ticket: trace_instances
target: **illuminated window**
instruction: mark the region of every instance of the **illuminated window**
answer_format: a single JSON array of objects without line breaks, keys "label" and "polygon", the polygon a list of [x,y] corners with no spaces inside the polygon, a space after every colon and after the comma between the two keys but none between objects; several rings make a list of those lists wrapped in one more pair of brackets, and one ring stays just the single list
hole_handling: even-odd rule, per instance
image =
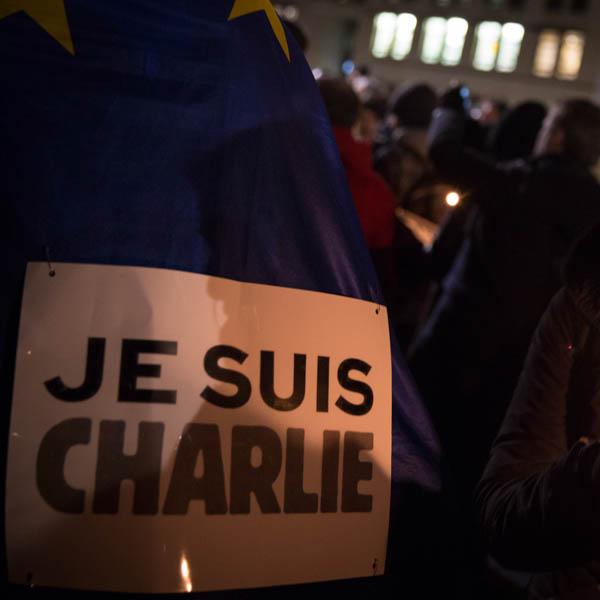
[{"label": "illuminated window", "polygon": [[473,60],[473,65],[477,70],[487,71],[496,70],[500,72],[511,72],[515,70],[517,65],[525,30],[520,23],[506,23],[502,25],[494,21],[486,21],[479,24],[476,30],[476,42]]},{"label": "illuminated window", "polygon": [[518,62],[521,46],[525,31],[523,26],[517,23],[505,23],[502,27],[499,50],[496,65],[496,70],[500,72],[511,72],[515,70]]},{"label": "illuminated window", "polygon": [[395,60],[402,60],[409,54],[412,47],[417,21],[415,15],[408,13],[403,13],[397,16],[397,21],[395,39],[391,55]]},{"label": "illuminated window", "polygon": [[430,64],[434,64],[439,62],[444,45],[446,29],[446,19],[439,17],[431,17],[425,20],[423,31],[423,39],[421,51],[421,58],[423,62]]},{"label": "illuminated window", "polygon": [[374,57],[381,58],[388,56],[394,42],[396,29],[397,15],[389,12],[386,12],[375,15],[371,45],[371,50]]},{"label": "illuminated window", "polygon": [[447,19],[440,17],[431,17],[426,20],[424,25],[421,52],[421,58],[423,62],[430,64],[440,63],[447,66],[453,66],[459,64],[461,59],[465,41],[466,34],[468,30],[468,23],[465,19],[454,17]]},{"label": "illuminated window", "polygon": [[377,14],[374,20],[373,30],[371,44],[371,50],[373,55],[378,58],[382,58],[390,56],[397,60],[402,60],[409,54],[412,47],[417,22],[417,18],[413,14],[407,13],[397,14],[389,12]]},{"label": "illuminated window", "polygon": [[502,27],[500,23],[491,21],[486,21],[479,24],[476,31],[476,46],[473,61],[473,65],[476,69],[484,71],[489,71],[493,70],[498,55],[500,38],[502,33]]},{"label": "illuminated window", "polygon": [[468,23],[465,19],[454,17],[447,20],[443,49],[441,57],[441,63],[447,66],[451,66],[459,64],[461,59],[468,27]]},{"label": "illuminated window", "polygon": [[578,77],[581,66],[585,43],[585,36],[582,32],[570,30],[561,35],[558,31],[548,29],[541,32],[538,41],[533,68],[534,75],[546,78],[554,76],[566,80],[573,80]]},{"label": "illuminated window", "polygon": [[535,76],[547,78],[552,77],[554,73],[557,61],[560,43],[560,35],[557,31],[551,30],[543,30],[539,36],[534,60],[533,71]]},{"label": "illuminated window", "polygon": [[583,33],[576,31],[568,31],[563,35],[563,39],[560,51],[556,75],[559,79],[573,80],[577,78],[580,70],[583,54],[585,41],[585,37]]}]

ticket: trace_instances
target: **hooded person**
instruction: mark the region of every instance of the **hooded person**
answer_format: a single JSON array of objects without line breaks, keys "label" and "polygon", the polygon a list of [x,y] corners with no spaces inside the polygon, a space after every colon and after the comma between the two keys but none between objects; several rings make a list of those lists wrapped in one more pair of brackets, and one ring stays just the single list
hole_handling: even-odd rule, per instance
[{"label": "hooded person", "polygon": [[[517,105],[504,115],[490,137],[489,150],[498,161],[504,162],[528,159],[533,153],[537,137],[542,127],[547,110],[541,103],[529,101]],[[457,256],[465,237],[469,236],[471,230],[477,227],[478,219],[478,201],[472,199],[472,194],[467,194],[462,197],[459,205],[447,214],[440,226],[440,230],[431,248],[432,275],[438,286],[447,274]]]},{"label": "hooded person", "polygon": [[509,161],[519,159],[527,159],[533,152],[537,136],[548,111],[542,103],[531,101],[527,101],[519,104],[505,113],[489,136],[489,150],[498,161]]},{"label": "hooded person", "polygon": [[416,213],[433,221],[437,221],[439,195],[435,191],[437,181],[427,154],[427,133],[434,110],[438,102],[437,94],[427,83],[403,84],[392,95],[389,101],[389,117],[392,129],[387,142],[376,149],[375,156],[375,168],[389,184],[394,194],[397,205]]},{"label": "hooded person", "polygon": [[563,287],[553,299],[537,327],[517,387],[478,489],[478,503],[483,529],[493,555],[506,567],[533,572],[529,597],[537,599],[575,600],[600,598],[600,552],[598,545],[600,526],[600,385],[600,227],[596,226],[576,246],[566,265]]}]

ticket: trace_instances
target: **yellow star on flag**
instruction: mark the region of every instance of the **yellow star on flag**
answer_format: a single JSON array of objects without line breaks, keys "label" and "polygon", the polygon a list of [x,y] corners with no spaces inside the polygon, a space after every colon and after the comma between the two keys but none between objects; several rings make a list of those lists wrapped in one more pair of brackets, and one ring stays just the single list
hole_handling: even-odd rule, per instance
[{"label": "yellow star on flag", "polygon": [[235,0],[234,4],[228,19],[230,21],[252,13],[264,11],[268,20],[272,30],[289,62],[291,61],[290,53],[284,28],[274,8],[269,0]]},{"label": "yellow star on flag", "polygon": [[64,4],[64,0],[0,0],[0,20],[15,13],[23,11],[41,27],[53,38],[65,48],[70,54],[74,55],[74,48],[65,8]]}]

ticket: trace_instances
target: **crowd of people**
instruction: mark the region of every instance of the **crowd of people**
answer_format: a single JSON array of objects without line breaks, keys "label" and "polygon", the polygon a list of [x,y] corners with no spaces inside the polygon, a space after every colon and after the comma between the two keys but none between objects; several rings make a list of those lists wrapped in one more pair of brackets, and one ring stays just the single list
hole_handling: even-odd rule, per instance
[{"label": "crowd of people", "polygon": [[549,107],[531,100],[509,108],[498,102],[479,102],[475,110],[469,89],[457,84],[441,94],[425,83],[405,84],[388,95],[362,71],[345,78],[321,78],[318,83],[334,131],[358,217],[387,301],[390,319],[439,436],[445,462],[446,492],[456,510],[447,535],[459,537],[466,567],[460,586],[464,598],[600,598],[600,553],[596,539],[600,510],[600,402],[600,334],[600,281],[595,267],[600,261],[600,186],[592,171],[600,156],[600,107],[586,99],[569,99]]}]

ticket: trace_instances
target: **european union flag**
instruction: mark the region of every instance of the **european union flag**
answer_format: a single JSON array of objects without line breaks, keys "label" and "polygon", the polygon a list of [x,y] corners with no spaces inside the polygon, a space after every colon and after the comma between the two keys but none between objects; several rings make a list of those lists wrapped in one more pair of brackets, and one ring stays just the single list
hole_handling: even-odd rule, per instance
[{"label": "european union flag", "polygon": [[[379,302],[382,297],[357,220],[335,144],[311,72],[294,40],[287,34],[268,0],[101,0],[1,0],[0,5],[0,123],[1,258],[4,272],[0,305],[0,337],[3,406],[9,406],[18,314],[27,261],[70,262],[160,267],[214,275],[243,281],[319,291]],[[434,491],[438,485],[437,448],[427,419],[397,350],[393,354],[393,477],[394,485]]]}]

